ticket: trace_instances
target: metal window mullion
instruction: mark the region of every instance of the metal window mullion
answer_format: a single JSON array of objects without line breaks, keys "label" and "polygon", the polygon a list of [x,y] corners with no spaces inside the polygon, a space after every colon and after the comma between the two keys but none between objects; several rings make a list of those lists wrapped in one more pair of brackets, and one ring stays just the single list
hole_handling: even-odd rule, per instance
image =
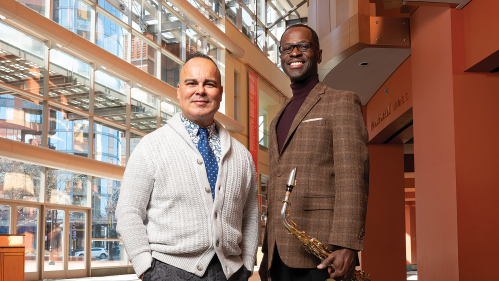
[{"label": "metal window mullion", "polygon": [[243,5],[241,1],[243,0],[237,0],[236,5],[237,5],[236,8],[236,26],[241,32],[242,30],[242,5]]},{"label": "metal window mullion", "polygon": [[45,251],[46,245],[45,237],[46,229],[46,220],[45,216],[46,210],[46,205],[41,205],[39,211],[39,217],[38,221],[39,225],[38,229],[40,230],[38,237],[38,245],[40,245],[37,250],[38,256],[37,260],[39,277],[40,280],[43,280],[44,266]]},{"label": "metal window mullion", "polygon": [[97,66],[94,62],[92,65],[91,63],[90,80],[89,103],[89,111],[90,115],[88,119],[89,124],[88,131],[88,153],[87,157],[90,159],[94,159],[94,122],[95,88],[95,78]]},{"label": "metal window mullion", "polygon": [[131,88],[133,83],[134,82],[130,81],[126,83],[125,84],[125,88],[127,100],[126,109],[126,128],[127,126],[125,133],[126,144],[125,149],[125,164],[128,160],[130,155],[130,137],[131,133],[130,129],[131,125]]},{"label": "metal window mullion", "polygon": [[203,36],[202,39],[202,49],[203,53],[207,55],[208,53],[207,40],[205,36]]},{"label": "metal window mullion", "polygon": [[41,147],[48,147],[48,141],[49,119],[49,110],[48,106],[49,90],[49,86],[50,72],[49,74],[50,66],[50,52],[52,41],[46,41],[44,45],[44,66],[43,73],[44,77],[42,89],[43,89],[43,95],[46,99],[43,101],[42,110],[42,126]]},{"label": "metal window mullion", "polygon": [[156,42],[161,48],[162,44],[162,10],[163,4],[162,0],[158,0],[157,2],[158,4],[156,14],[158,23],[157,34],[157,38]]},{"label": "metal window mullion", "polygon": [[184,63],[186,59],[187,39],[187,35],[186,33],[187,25],[186,21],[182,21],[182,47],[181,58]]},{"label": "metal window mullion", "polygon": [[96,5],[94,4],[90,6],[91,10],[91,14],[90,31],[90,42],[96,44],[97,32],[96,28],[97,26],[97,14]]},{"label": "metal window mullion", "polygon": [[69,235],[70,231],[69,226],[69,209],[64,208],[66,209],[62,209],[64,212],[64,222],[63,220],[64,229],[66,229],[66,235],[62,235],[63,243],[63,264],[64,272],[68,272],[69,256]]},{"label": "metal window mullion", "polygon": [[87,201],[90,202],[90,210],[87,210],[87,215],[85,231],[85,248],[84,261],[87,274],[87,276],[91,276],[91,250],[91,240],[92,232],[91,234],[92,216],[92,212],[93,212],[92,208],[93,204],[92,189],[93,178],[92,176],[88,176],[88,181],[90,182],[89,187],[87,191],[87,195],[91,199]]},{"label": "metal window mullion", "polygon": [[53,1],[45,0],[45,11],[44,16],[47,18],[52,19],[51,14]]},{"label": "metal window mullion", "polygon": [[156,103],[157,110],[156,121],[156,127],[158,130],[161,126],[161,96],[157,96]]}]

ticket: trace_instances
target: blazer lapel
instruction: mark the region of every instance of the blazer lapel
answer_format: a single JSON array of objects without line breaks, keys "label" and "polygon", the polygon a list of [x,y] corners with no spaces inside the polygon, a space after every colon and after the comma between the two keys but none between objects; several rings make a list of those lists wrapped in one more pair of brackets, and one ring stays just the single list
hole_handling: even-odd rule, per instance
[{"label": "blazer lapel", "polygon": [[312,90],[307,97],[297,113],[291,126],[286,139],[282,148],[279,155],[286,149],[287,145],[291,138],[291,137],[298,126],[304,118],[308,113],[320,99],[320,95],[323,94],[327,86],[320,81]]}]

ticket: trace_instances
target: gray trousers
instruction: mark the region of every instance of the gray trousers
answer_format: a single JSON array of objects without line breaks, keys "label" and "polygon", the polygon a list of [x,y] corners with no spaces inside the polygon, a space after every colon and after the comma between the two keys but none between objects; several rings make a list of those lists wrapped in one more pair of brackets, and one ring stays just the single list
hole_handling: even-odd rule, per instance
[{"label": "gray trousers", "polygon": [[244,265],[227,280],[218,257],[215,255],[211,261],[204,275],[200,277],[184,270],[162,262],[154,258],[151,267],[144,275],[143,281],[219,281],[247,281],[252,274],[252,272],[246,269]]}]

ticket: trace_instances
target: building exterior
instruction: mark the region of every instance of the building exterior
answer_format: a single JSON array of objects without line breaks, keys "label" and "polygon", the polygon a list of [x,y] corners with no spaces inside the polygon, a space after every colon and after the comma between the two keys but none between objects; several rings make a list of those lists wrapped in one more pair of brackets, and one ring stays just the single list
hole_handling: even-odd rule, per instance
[{"label": "building exterior", "polygon": [[126,161],[142,137],[160,127],[180,109],[176,99],[176,87],[185,58],[193,52],[202,52],[211,56],[221,70],[224,98],[217,119],[253,154],[258,170],[262,231],[265,226],[267,180],[269,176],[268,139],[269,124],[282,106],[292,95],[288,79],[281,70],[278,49],[280,38],[287,25],[298,22],[308,23],[319,35],[324,58],[319,68],[320,79],[333,88],[356,91],[362,100],[370,142],[371,174],[365,249],[361,254],[361,266],[375,280],[406,280],[406,270],[417,270],[419,280],[494,280],[499,244],[494,239],[499,233],[495,204],[498,180],[493,176],[499,156],[495,143],[499,78],[499,23],[496,16],[499,6],[495,0],[308,0],[20,0],[2,0],[0,6],[0,233],[24,234],[26,250],[26,280],[34,280],[107,275],[133,272],[116,230],[115,210]]}]

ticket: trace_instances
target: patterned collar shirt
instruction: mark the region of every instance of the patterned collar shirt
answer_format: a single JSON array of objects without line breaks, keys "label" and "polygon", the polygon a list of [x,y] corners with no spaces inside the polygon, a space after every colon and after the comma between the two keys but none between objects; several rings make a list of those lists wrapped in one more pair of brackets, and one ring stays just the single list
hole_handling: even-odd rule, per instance
[{"label": "patterned collar shirt", "polygon": [[[220,165],[221,153],[221,143],[219,135],[214,122],[206,128],[209,133],[208,142],[210,147],[214,153],[217,160],[217,164]],[[200,126],[188,119],[183,116],[183,114],[180,114],[181,120],[185,127],[191,139],[197,148],[200,137],[198,133]]]}]

